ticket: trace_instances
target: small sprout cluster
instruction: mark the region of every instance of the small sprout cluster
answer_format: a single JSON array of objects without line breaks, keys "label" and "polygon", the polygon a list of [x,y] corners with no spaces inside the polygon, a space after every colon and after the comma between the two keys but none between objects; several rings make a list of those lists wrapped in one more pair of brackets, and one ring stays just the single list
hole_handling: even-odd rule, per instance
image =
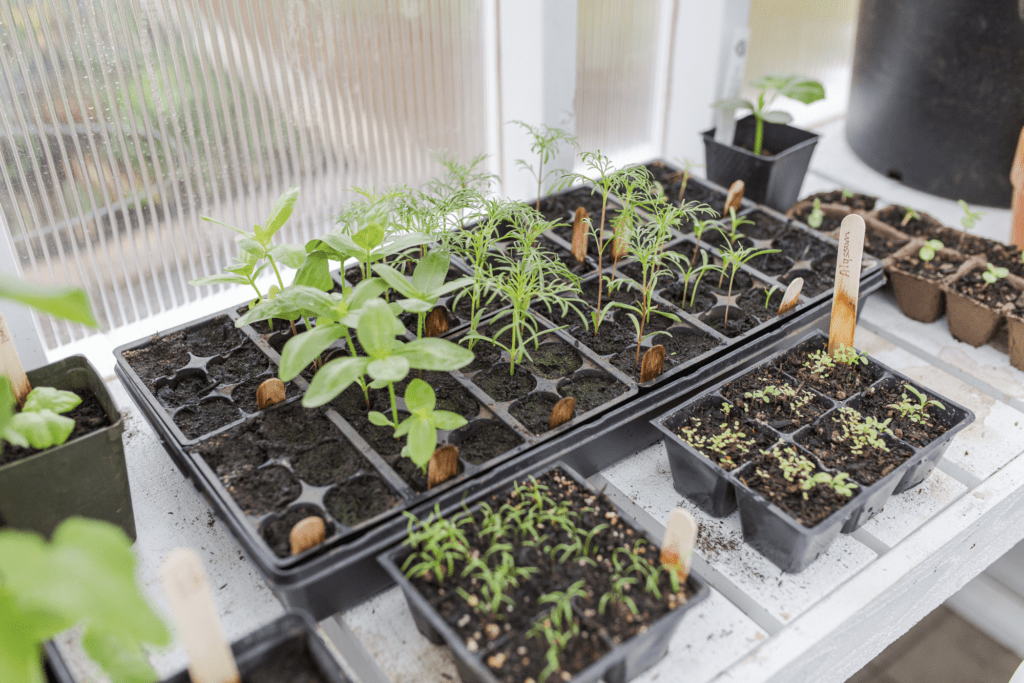
[{"label": "small sprout cluster", "polygon": [[871,416],[865,416],[851,408],[843,407],[838,410],[838,419],[832,440],[842,444],[852,452],[858,456],[871,449],[885,452],[889,450],[883,435],[893,435],[889,427],[890,419],[880,421]]},{"label": "small sprout cluster", "polygon": [[[714,460],[713,456],[717,456],[717,462],[724,470],[731,470],[736,468],[737,464],[732,457],[732,451],[745,451],[754,447],[757,439],[735,419],[731,424],[727,421],[719,424],[717,433],[709,435],[700,432],[702,421],[692,417],[689,424],[676,430],[681,436],[704,456]],[[721,407],[727,417],[732,408],[731,404],[723,403]]]},{"label": "small sprout cluster", "polygon": [[905,213],[900,223],[900,226],[903,227],[907,226],[911,220],[921,220],[921,215],[917,211],[912,208],[908,206],[909,207],[905,207]]},{"label": "small sprout cluster", "polygon": [[858,364],[868,365],[868,360],[866,354],[862,354],[852,347],[840,346],[834,356],[821,349],[808,353],[808,359],[801,365],[813,374],[821,378],[829,377],[832,371],[838,365],[852,367]]},{"label": "small sprout cluster", "polygon": [[[928,416],[927,409],[933,406],[941,410],[945,410],[945,405],[935,399],[928,399],[927,395],[909,384],[904,384],[902,393],[899,401],[887,406],[899,412],[901,417],[917,424],[925,422]],[[917,400],[912,400],[908,395],[908,391],[915,396]]]},{"label": "small sprout cluster", "polygon": [[[815,473],[816,465],[808,458],[799,452],[796,447],[779,442],[770,449],[761,453],[773,456],[785,480],[798,485],[804,500],[808,500],[808,492],[818,485],[823,484],[831,488],[837,493],[846,497],[851,497],[858,484],[849,480],[849,473],[842,472],[833,474],[823,471]],[[764,479],[771,479],[770,474],[759,468],[754,473]]]},{"label": "small sprout cluster", "polygon": [[965,200],[961,199],[957,202],[965,214],[961,218],[961,224],[965,231],[961,234],[960,245],[962,247],[966,232],[972,230],[976,227],[978,221],[985,212],[976,211],[972,212],[969,206]]},{"label": "small sprout cluster", "polygon": [[[807,391],[801,391],[786,383],[779,385],[768,385],[763,388],[743,393],[744,398],[755,403],[770,404],[774,402],[779,403],[787,403],[791,412],[798,412],[814,400],[814,395]],[[749,404],[745,406],[745,410],[749,410]]]}]

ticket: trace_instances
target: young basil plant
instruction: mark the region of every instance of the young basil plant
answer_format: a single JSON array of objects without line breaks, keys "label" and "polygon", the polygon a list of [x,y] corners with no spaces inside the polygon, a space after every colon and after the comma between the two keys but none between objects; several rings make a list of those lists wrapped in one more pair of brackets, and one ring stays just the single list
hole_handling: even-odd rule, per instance
[{"label": "young basil plant", "polygon": [[[401,456],[409,458],[426,473],[430,459],[437,446],[437,429],[450,431],[466,425],[468,421],[460,415],[450,411],[436,410],[436,394],[428,383],[420,379],[413,379],[408,385],[404,397],[409,416],[397,425],[394,434],[395,438],[407,437],[407,441],[401,452]],[[378,412],[371,412],[370,421],[380,426],[386,426],[390,424],[385,416]]]},{"label": "young basil plant", "polygon": [[448,283],[443,282],[449,270],[450,260],[449,254],[434,250],[428,253],[419,262],[414,270],[411,281],[389,265],[377,264],[373,266],[374,273],[380,277],[400,295],[406,298],[397,301],[398,306],[403,310],[417,315],[417,339],[421,338],[426,314],[434,307],[440,297],[451,292],[473,285],[473,278],[469,277],[458,278]]},{"label": "young basil plant", "polygon": [[928,262],[934,259],[938,251],[944,248],[944,244],[939,240],[935,239],[931,239],[926,242],[919,250],[918,256],[920,260]]},{"label": "young basil plant", "polygon": [[269,265],[269,262],[260,263],[261,259],[256,255],[247,251],[240,251],[235,257],[234,265],[224,267],[225,273],[217,274],[195,279],[189,281],[189,285],[198,287],[210,285],[225,284],[248,285],[255,291],[256,295],[250,306],[263,300],[263,296],[256,283],[257,279]]},{"label": "young basil plant", "polygon": [[39,387],[33,389],[27,396],[20,412],[15,413],[7,420],[0,436],[9,443],[26,448],[41,450],[62,444],[67,441],[74,429],[76,421],[62,415],[78,406],[82,399],[72,392],[48,387]]},{"label": "young basil plant", "polygon": [[738,109],[751,111],[755,119],[755,137],[752,152],[759,156],[762,152],[764,122],[784,125],[792,122],[792,116],[783,110],[770,110],[777,97],[781,96],[807,104],[824,99],[825,95],[824,87],[820,82],[796,75],[768,75],[750,84],[754,88],[760,91],[755,103],[743,98],[727,98],[713,103],[712,107],[730,110]]},{"label": "young basil plant", "polygon": [[1004,267],[997,267],[990,263],[988,263],[985,271],[981,275],[986,284],[994,284],[999,280],[1007,277],[1009,273],[1008,269]]}]

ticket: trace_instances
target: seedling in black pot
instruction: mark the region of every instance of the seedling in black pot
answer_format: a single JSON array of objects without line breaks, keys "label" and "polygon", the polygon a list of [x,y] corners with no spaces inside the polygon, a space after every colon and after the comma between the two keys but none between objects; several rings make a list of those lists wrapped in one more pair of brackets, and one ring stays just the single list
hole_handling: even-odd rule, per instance
[{"label": "seedling in black pot", "polygon": [[785,111],[770,109],[777,97],[781,96],[807,104],[823,99],[825,94],[823,85],[817,81],[794,75],[768,75],[750,84],[754,88],[760,90],[756,103],[742,98],[727,98],[713,103],[713,107],[731,110],[741,109],[751,111],[756,120],[755,138],[752,151],[756,155],[762,155],[764,121],[777,124],[789,124],[793,117]]}]

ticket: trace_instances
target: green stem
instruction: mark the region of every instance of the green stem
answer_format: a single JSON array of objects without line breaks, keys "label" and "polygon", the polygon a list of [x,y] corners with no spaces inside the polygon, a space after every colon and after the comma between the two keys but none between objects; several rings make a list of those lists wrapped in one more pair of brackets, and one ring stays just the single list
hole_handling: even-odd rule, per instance
[{"label": "green stem", "polygon": [[[365,381],[361,375],[357,380],[363,393],[367,408],[369,411],[370,403],[368,393],[368,388]],[[346,328],[344,335],[349,348],[351,357],[353,358],[357,357],[357,353],[351,335]]]},{"label": "green stem", "polygon": [[255,278],[249,279],[249,283],[257,294],[257,302],[262,301],[262,295],[257,287],[255,283]]},{"label": "green stem", "polygon": [[756,123],[755,128],[755,137],[753,153],[757,156],[761,154],[763,138],[763,127],[764,123],[762,118],[755,113],[755,119]]},{"label": "green stem", "polygon": [[390,382],[388,385],[393,421],[396,431],[398,427],[398,418],[396,396],[393,382]]},{"label": "green stem", "polygon": [[275,261],[271,255],[267,254],[267,258],[270,263],[271,264],[277,278],[279,286],[281,291],[284,291],[285,287],[279,271]]},{"label": "green stem", "polygon": [[417,339],[422,339],[422,331],[425,317],[425,313],[418,313],[417,320]]}]

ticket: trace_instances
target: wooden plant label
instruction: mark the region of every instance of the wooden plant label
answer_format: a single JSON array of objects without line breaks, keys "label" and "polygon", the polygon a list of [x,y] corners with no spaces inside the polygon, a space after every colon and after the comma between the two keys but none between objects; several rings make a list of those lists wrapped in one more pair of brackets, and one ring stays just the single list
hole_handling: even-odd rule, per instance
[{"label": "wooden plant label", "polygon": [[793,308],[797,305],[804,281],[800,276],[791,282],[784,293],[783,299],[779,307],[777,315],[781,316]]},{"label": "wooden plant label", "polygon": [[828,352],[831,356],[842,346],[853,348],[859,290],[859,286],[865,231],[865,223],[861,215],[849,214],[842,221],[839,234],[839,246],[829,336]]},{"label": "wooden plant label", "polygon": [[279,378],[272,378],[261,383],[257,389],[256,398],[258,410],[262,410],[281,402],[286,399],[286,392],[284,383]]},{"label": "wooden plant label", "polygon": [[455,476],[458,470],[458,447],[451,445],[446,445],[440,447],[435,450],[430,459],[428,466],[428,488],[432,488],[442,483]]},{"label": "wooden plant label", "polygon": [[192,683],[240,683],[240,676],[232,652],[224,636],[217,610],[204,568],[196,552],[188,548],[177,548],[168,555],[161,567],[161,581],[168,599],[173,619],[179,636],[183,643],[190,662],[189,671]]},{"label": "wooden plant label", "polygon": [[290,541],[291,555],[295,556],[308,549],[323,543],[326,538],[326,526],[324,520],[318,516],[313,515],[300,520],[292,529],[290,533]]},{"label": "wooden plant label", "polygon": [[14,396],[19,406],[23,405],[26,397],[32,389],[19,357],[15,344],[4,317],[0,313],[0,375],[6,376],[11,383]]},{"label": "wooden plant label", "polygon": [[737,212],[739,211],[745,189],[745,183],[741,180],[736,180],[729,188],[722,215],[724,217],[728,216],[731,208]]},{"label": "wooden plant label", "polygon": [[589,214],[583,207],[578,207],[575,212],[571,245],[571,253],[578,262],[583,263],[586,255],[589,228],[588,224]]},{"label": "wooden plant label", "polygon": [[666,527],[665,537],[661,546],[660,560],[662,564],[676,568],[680,582],[684,582],[688,577],[692,561],[693,550],[698,534],[698,526],[693,516],[682,508],[675,508],[670,513]]},{"label": "wooden plant label", "polygon": [[1022,128],[1010,174],[1010,180],[1013,187],[1013,197],[1012,201],[1013,213],[1013,219],[1011,237],[1012,243],[1024,248],[1024,128]]},{"label": "wooden plant label", "polygon": [[664,346],[659,344],[653,346],[643,354],[641,362],[641,383],[646,383],[656,378],[662,374],[664,366],[665,354],[665,350]]},{"label": "wooden plant label", "polygon": [[426,316],[425,325],[425,336],[430,337],[438,337],[448,332],[449,328],[448,318],[445,310],[443,306],[437,306]]},{"label": "wooden plant label", "polygon": [[576,402],[574,397],[565,397],[558,401],[554,406],[551,413],[549,421],[549,429],[553,429],[566,422],[572,418]]}]

